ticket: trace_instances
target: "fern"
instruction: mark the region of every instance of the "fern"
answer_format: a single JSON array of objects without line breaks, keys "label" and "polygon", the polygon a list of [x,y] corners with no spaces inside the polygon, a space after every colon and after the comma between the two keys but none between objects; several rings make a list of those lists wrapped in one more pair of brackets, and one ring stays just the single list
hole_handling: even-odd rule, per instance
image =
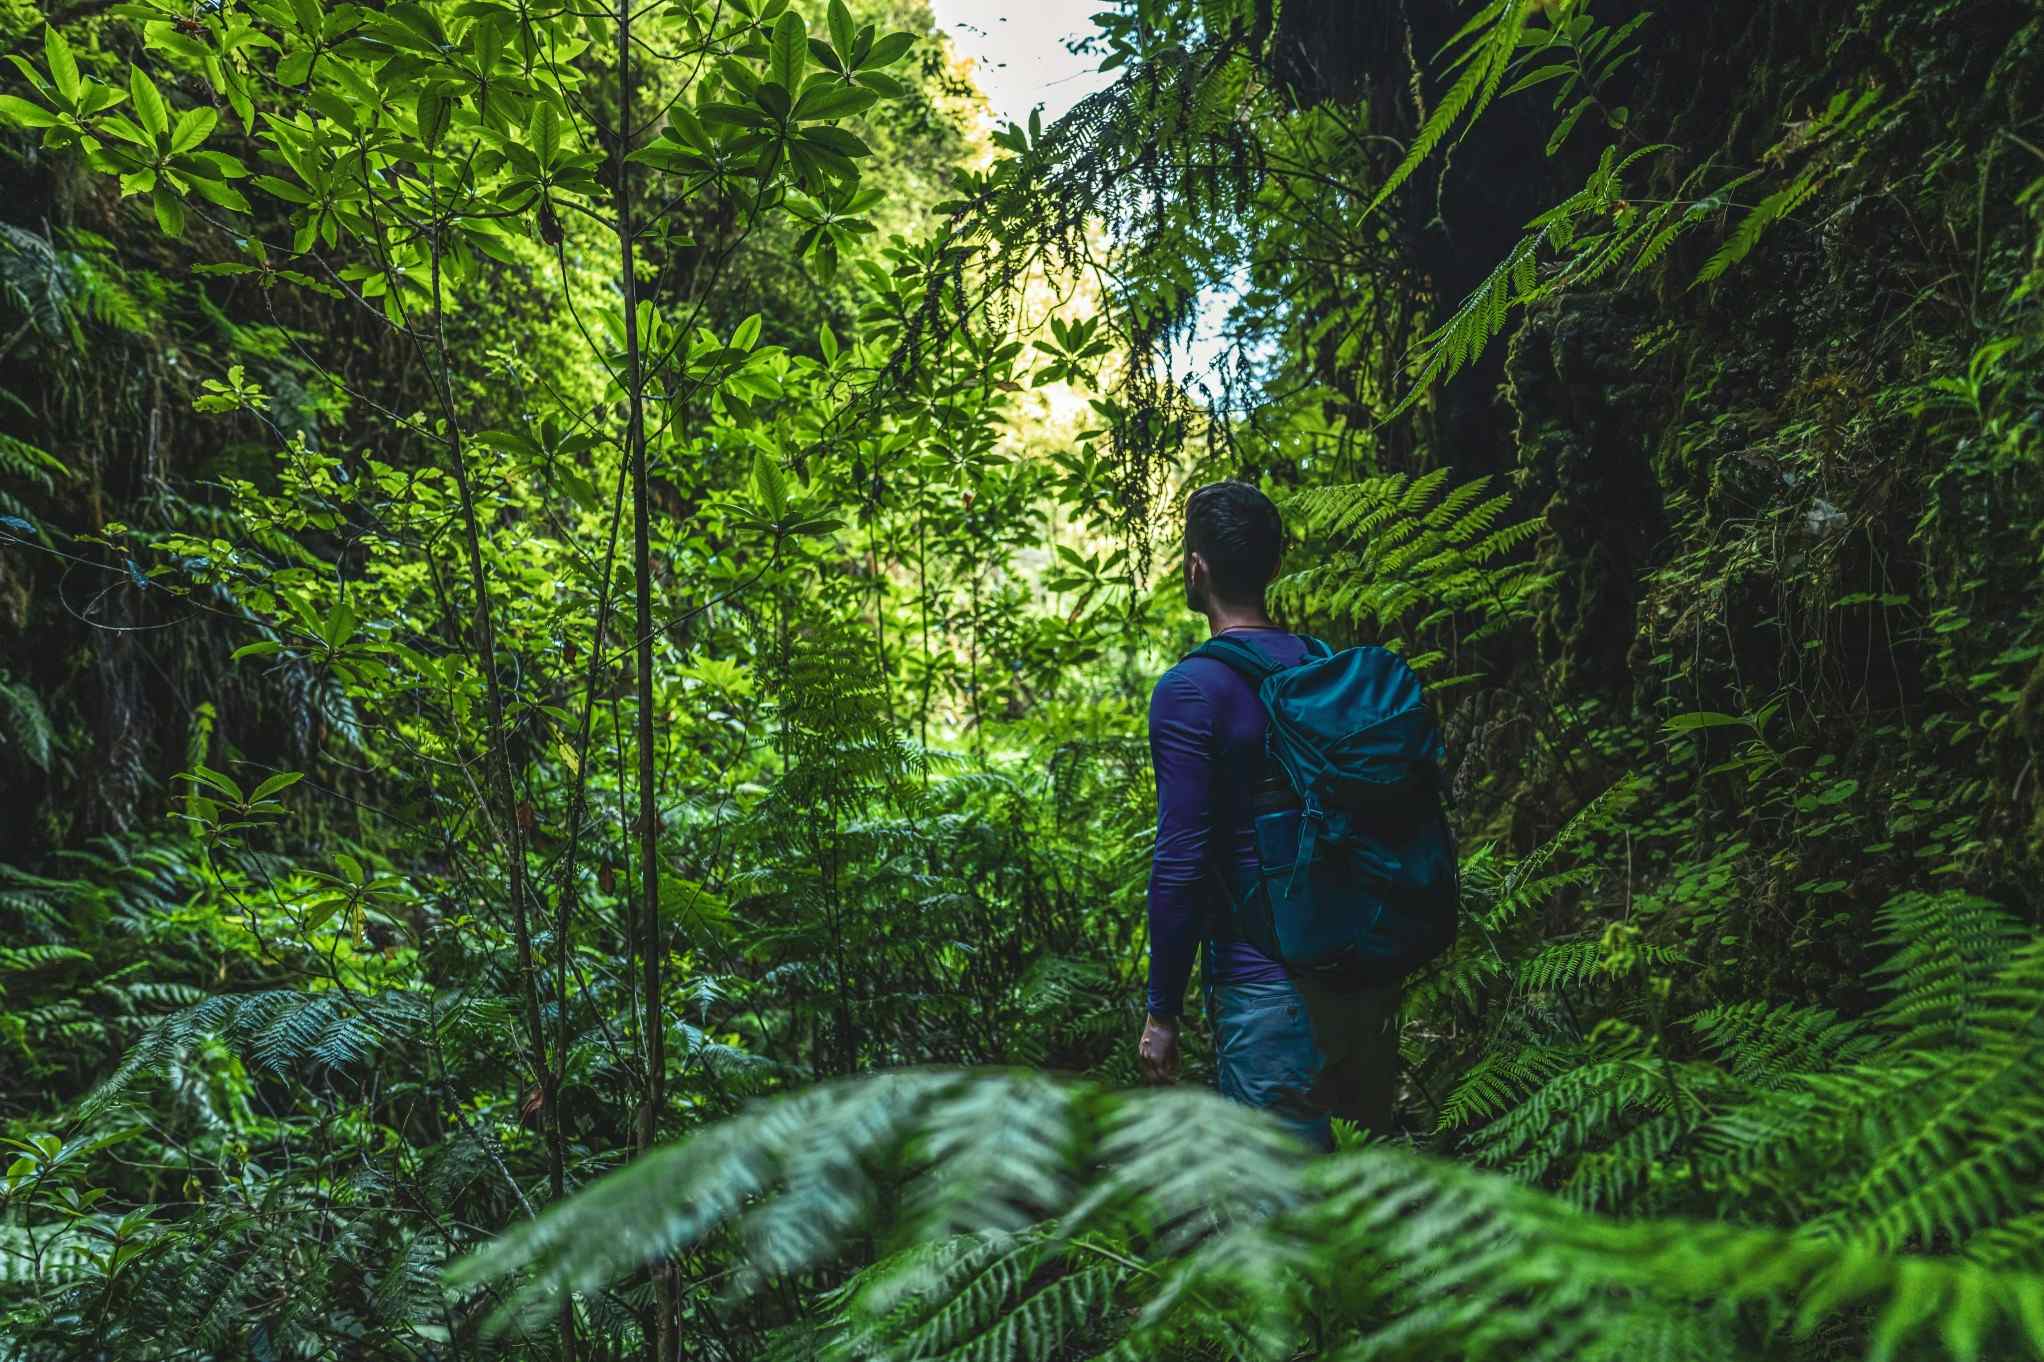
[{"label": "fern", "polygon": [[[1537,521],[1496,525],[1510,503],[1510,494],[1487,495],[1491,479],[1483,476],[1445,490],[1445,468],[1417,476],[1390,475],[1300,492],[1287,505],[1302,532],[1331,544],[1315,566],[1281,577],[1272,588],[1273,607],[1291,618],[1335,618],[1350,627],[1386,634],[1402,642],[1416,668],[1427,664],[1427,656],[1414,646],[1422,638],[1467,643],[1531,617],[1534,598],[1549,580],[1532,566],[1512,559],[1537,530]],[[1448,619],[1468,622],[1459,637],[1439,627]]]},{"label": "fern", "polygon": [[1436,1134],[1493,1118],[1523,1100],[1533,1090],[1575,1065],[1583,1057],[1579,1047],[1492,1044],[1464,1071],[1437,1115]]},{"label": "fern", "polygon": [[59,738],[37,692],[26,681],[16,681],[0,671],[0,707],[4,707],[7,716],[6,737],[38,769],[47,773],[60,744]]},{"label": "fern", "polygon": [[[1768,230],[1803,206],[1824,186],[1832,166],[1820,160],[1752,207],[1699,271],[1691,287],[1713,282],[1749,255]],[[1783,140],[1766,154],[1770,161],[1861,131],[1879,114],[1880,87],[1871,87],[1855,95],[1846,90],[1835,94],[1823,112],[1802,123],[1791,126]],[[1721,200],[1729,190],[1721,190],[1718,196]]]},{"label": "fern", "polygon": [[301,1063],[324,1069],[340,1069],[361,1061],[392,1038],[416,1032],[423,1025],[427,1012],[420,998],[410,994],[352,995],[333,992],[304,993],[273,989],[265,992],[214,996],[157,1022],[132,1046],[112,1073],[80,1103],[79,1115],[87,1118],[107,1108],[142,1078],[181,1057],[198,1041],[215,1037],[241,1047],[256,1064],[280,1074]]},{"label": "fern", "polygon": [[[1221,1330],[1242,1355],[1279,1356],[1301,1344],[1304,1320],[1342,1321],[1352,1355],[1627,1357],[1650,1340],[1705,1349],[1690,1327],[1760,1352],[1798,1316],[1804,1328],[1846,1319],[1853,1303],[1870,1304],[1877,1353],[1934,1329],[1954,1356],[1971,1360],[2008,1332],[2044,1345],[2044,1281],[1961,1259],[1899,1260],[1862,1246],[1767,1229],[1599,1218],[1535,1190],[1382,1146],[1313,1163],[1289,1155],[1259,1115],[1201,1093],[1113,1094],[1004,1077],[921,1072],[853,1080],[777,1100],[638,1161],[509,1233],[453,1270],[467,1287],[514,1277],[512,1302],[534,1308],[564,1290],[591,1290],[734,1219],[755,1266],[754,1276],[820,1266],[843,1252],[883,1205],[882,1182],[948,1182],[950,1204],[1000,1220],[1012,1212],[1017,1180],[995,1151],[1014,1152],[1015,1134],[989,1129],[981,1113],[1000,1105],[1039,1148],[1027,1161],[1040,1220],[1028,1228],[952,1233],[957,1217],[910,1222],[910,1243],[851,1282],[823,1331],[831,1356],[1156,1356],[1167,1338]],[[1108,1299],[1126,1302],[1127,1334],[1109,1325]],[[1152,1237],[1140,1252],[1119,1237],[1146,1226]],[[1115,1247],[1097,1247],[1087,1236],[1113,1230]]]},{"label": "fern", "polygon": [[1969,1009],[1983,1000],[1976,990],[2003,968],[2027,933],[1989,901],[1971,895],[1904,892],[1888,901],[1876,919],[1880,942],[1891,951],[1878,970],[1892,996],[1876,1013],[1877,1020],[1894,1031],[1894,1046],[1921,1049],[1970,1043],[1974,1020]]},{"label": "fern", "polygon": [[1879,1043],[1859,1022],[1842,1021],[1830,1010],[1801,1007],[1772,1007],[1759,1003],[1724,1004],[1697,1014],[1686,1021],[1708,1047],[1719,1054],[1737,1079],[1757,1090],[1768,1091],[1783,1089],[1797,1074],[1866,1057]]},{"label": "fern", "polygon": [[911,1246],[861,1272],[835,1297],[833,1313],[823,1328],[828,1340],[821,1357],[883,1361],[944,1357],[962,1362],[1046,1362],[1061,1355],[1075,1334],[1101,1335],[1111,1329],[1103,1308],[1127,1284],[1132,1269],[1112,1260],[1067,1261],[1056,1238],[1041,1232],[1018,1233],[979,1231]]},{"label": "fern", "polygon": [[1462,70],[1415,134],[1403,159],[1385,180],[1365,210],[1367,216],[1391,197],[1452,133],[1459,122],[1465,130],[1488,108],[1519,50],[1521,37],[1536,6],[1532,0],[1492,0],[1465,24],[1444,46],[1444,51],[1466,43],[1460,55],[1449,64],[1448,71]]},{"label": "fern", "polygon": [[[2032,941],[1968,1000],[1973,1017],[1963,1049],[1938,1052],[1938,1066],[1895,1123],[1877,1128],[1885,1145],[1860,1177],[1846,1206],[1822,1223],[1824,1229],[1850,1234],[1883,1248],[1948,1240],[1963,1243],[2013,1213],[2028,1199],[2029,1185],[2044,1162],[2044,942]],[[1917,1033],[1913,1027],[1900,1037],[1907,1044]]]}]

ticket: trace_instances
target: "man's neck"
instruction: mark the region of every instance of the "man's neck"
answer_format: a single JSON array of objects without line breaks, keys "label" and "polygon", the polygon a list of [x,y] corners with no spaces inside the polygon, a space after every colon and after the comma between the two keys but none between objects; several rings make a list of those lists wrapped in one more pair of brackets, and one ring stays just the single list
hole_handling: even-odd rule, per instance
[{"label": "man's neck", "polygon": [[1250,628],[1274,629],[1278,627],[1262,607],[1241,607],[1222,605],[1206,611],[1211,635],[1218,635],[1228,630]]}]

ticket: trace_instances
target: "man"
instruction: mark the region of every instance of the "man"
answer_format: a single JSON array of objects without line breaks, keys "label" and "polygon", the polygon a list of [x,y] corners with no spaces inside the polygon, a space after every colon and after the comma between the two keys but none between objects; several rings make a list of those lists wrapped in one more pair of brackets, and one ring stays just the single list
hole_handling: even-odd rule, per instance
[{"label": "man", "polygon": [[[1388,1129],[1396,1062],[1396,988],[1337,990],[1289,975],[1283,965],[1234,935],[1229,922],[1230,893],[1255,881],[1254,800],[1273,776],[1265,755],[1266,713],[1248,681],[1222,661],[1199,656],[1181,661],[1158,681],[1150,706],[1150,742],[1159,800],[1159,820],[1148,897],[1150,944],[1148,1015],[1139,1046],[1140,1064],[1149,1082],[1170,1082],[1177,1074],[1183,1001],[1195,954],[1204,951],[1203,971],[1221,1093],[1267,1111],[1319,1149],[1332,1148],[1330,1113],[1382,1132]],[[1240,635],[1280,665],[1295,665],[1306,657],[1306,643],[1274,624],[1265,610],[1265,593],[1279,566],[1283,531],[1276,505],[1249,483],[1220,482],[1197,489],[1187,501],[1184,573],[1188,606],[1207,617],[1212,635]]]}]

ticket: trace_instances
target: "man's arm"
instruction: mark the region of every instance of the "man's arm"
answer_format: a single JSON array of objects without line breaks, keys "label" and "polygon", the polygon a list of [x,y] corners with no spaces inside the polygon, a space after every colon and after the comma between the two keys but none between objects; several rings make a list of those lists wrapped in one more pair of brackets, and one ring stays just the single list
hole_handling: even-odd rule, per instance
[{"label": "man's arm", "polygon": [[1205,904],[1202,894],[1211,824],[1211,798],[1214,713],[1204,694],[1182,674],[1173,670],[1160,679],[1150,702],[1150,745],[1158,795],[1159,819],[1148,889],[1149,946],[1148,1007],[1151,1018],[1171,1024],[1182,1012],[1184,995],[1205,923]]}]

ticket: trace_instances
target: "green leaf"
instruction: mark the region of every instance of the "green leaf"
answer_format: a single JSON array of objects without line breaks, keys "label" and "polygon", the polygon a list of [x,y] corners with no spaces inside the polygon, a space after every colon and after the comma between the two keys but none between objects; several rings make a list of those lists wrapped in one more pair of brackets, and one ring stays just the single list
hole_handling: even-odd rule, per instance
[{"label": "green leaf", "polygon": [[223,794],[231,801],[237,804],[245,802],[238,784],[225,775],[202,764],[197,764],[188,772],[180,773],[180,778],[206,785]]},{"label": "green leaf", "polygon": [[263,780],[250,794],[247,802],[254,803],[263,800],[303,779],[304,773],[294,771],[276,772]]},{"label": "green leaf", "polygon": [[861,86],[871,90],[881,97],[888,99],[905,99],[909,93],[907,85],[892,77],[877,72],[863,71],[857,76]]},{"label": "green leaf", "polygon": [[853,19],[843,0],[830,0],[828,11],[828,25],[832,45],[839,54],[848,54],[852,47],[856,30]]},{"label": "green leaf", "polygon": [[773,29],[770,46],[769,79],[791,92],[797,90],[806,65],[808,55],[806,28],[800,15],[792,9],[783,14]]},{"label": "green leaf", "polygon": [[216,206],[233,211],[245,213],[251,211],[251,205],[245,196],[229,184],[199,175],[192,175],[189,181],[192,192]]},{"label": "green leaf", "polygon": [[430,152],[436,149],[450,124],[453,105],[446,92],[438,86],[430,86],[420,92],[415,107],[415,111],[421,144]]},{"label": "green leaf", "polygon": [[829,74],[843,75],[844,71],[843,64],[836,50],[827,42],[821,39],[812,37],[808,42],[809,55],[818,65],[824,68],[824,73],[810,79],[828,78]]},{"label": "green leaf", "polygon": [[903,58],[916,42],[915,35],[904,31],[889,34],[873,43],[871,49],[858,63],[858,69],[861,73],[890,66]]},{"label": "green leaf", "polygon": [[292,204],[309,205],[314,200],[303,188],[275,176],[265,174],[255,176],[251,183],[273,197]]},{"label": "green leaf", "polygon": [[755,453],[753,469],[753,481],[756,498],[771,520],[778,522],[784,517],[787,507],[787,491],[785,477],[777,461],[763,450]]},{"label": "green leaf", "polygon": [[1564,64],[1555,64],[1541,67],[1530,72],[1500,91],[1497,97],[1502,99],[1528,88],[1569,75],[1573,68]]},{"label": "green leaf", "polygon": [[879,96],[871,90],[849,85],[834,85],[809,90],[797,101],[792,116],[799,120],[827,120],[844,118],[862,112],[877,102]]},{"label": "green leaf", "polygon": [[47,128],[59,125],[59,119],[48,111],[26,99],[11,95],[0,95],[0,122],[27,128]]},{"label": "green leaf", "polygon": [[558,111],[550,100],[543,98],[536,102],[526,133],[527,141],[543,168],[551,172],[559,157],[560,143],[560,123]]},{"label": "green leaf", "polygon": [[318,933],[348,903],[348,896],[336,893],[323,896],[310,905],[302,930],[308,936]]},{"label": "green leaf", "polygon": [[1673,716],[1664,723],[1664,730],[1670,733],[1685,733],[1699,730],[1722,727],[1750,727],[1748,718],[1717,712],[1699,711]]},{"label": "green leaf", "polygon": [[152,203],[159,228],[168,236],[181,238],[186,224],[186,209],[182,199],[166,186],[158,185],[152,193]]},{"label": "green leaf", "polygon": [[68,43],[54,24],[46,27],[44,45],[46,61],[53,82],[58,92],[67,100],[76,104],[81,83],[76,60]]},{"label": "green leaf", "polygon": [[172,155],[187,152],[199,146],[217,125],[220,117],[214,108],[202,105],[193,107],[180,115],[171,136],[170,150]]},{"label": "green leaf", "polygon": [[152,136],[160,140],[169,132],[168,110],[160,91],[145,71],[140,66],[131,66],[130,92],[141,127]]},{"label": "green leaf", "polygon": [[854,134],[839,127],[826,125],[808,129],[802,135],[809,142],[820,145],[840,155],[850,157],[862,157],[871,155],[871,150],[865,142]]}]

